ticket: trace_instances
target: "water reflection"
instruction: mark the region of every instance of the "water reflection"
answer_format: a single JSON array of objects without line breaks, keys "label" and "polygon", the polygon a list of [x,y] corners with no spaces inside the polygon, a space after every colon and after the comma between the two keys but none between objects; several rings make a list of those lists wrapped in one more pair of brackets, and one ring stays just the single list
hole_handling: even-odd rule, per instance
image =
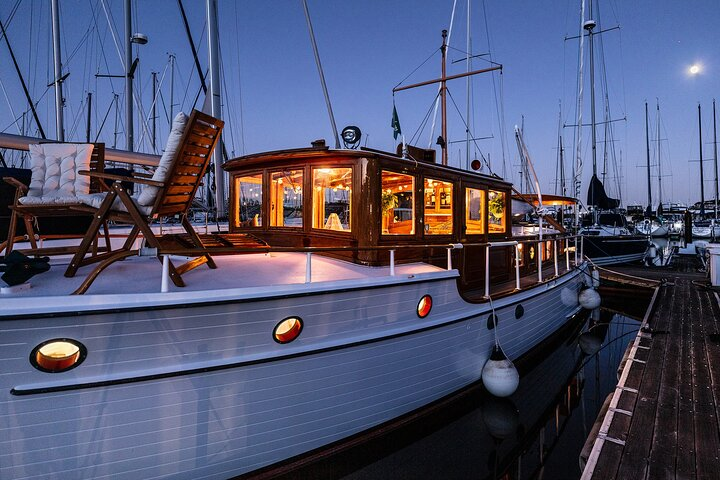
[{"label": "water reflection", "polygon": [[424,414],[407,421],[403,426],[290,474],[287,478],[404,479],[428,478],[459,479],[472,478],[514,480],[518,479],[579,479],[581,472],[578,461],[581,450],[605,399],[618,382],[616,372],[627,345],[639,328],[639,321],[605,310],[599,310],[590,315],[586,313],[568,324],[542,351],[534,351],[517,364],[522,378],[515,394],[505,400],[492,397],[478,385]]}]

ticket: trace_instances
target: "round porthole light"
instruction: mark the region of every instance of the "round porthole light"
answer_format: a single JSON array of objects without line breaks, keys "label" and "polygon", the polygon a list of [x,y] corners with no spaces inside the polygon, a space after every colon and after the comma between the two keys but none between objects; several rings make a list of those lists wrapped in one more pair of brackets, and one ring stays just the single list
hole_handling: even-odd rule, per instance
[{"label": "round porthole light", "polygon": [[420,318],[425,318],[430,312],[432,308],[432,297],[429,295],[424,295],[420,300],[417,306],[417,313]]},{"label": "round porthole light", "polygon": [[61,338],[46,341],[39,345],[31,352],[30,359],[31,364],[40,371],[51,373],[58,373],[66,371],[76,367],[81,364],[87,354],[87,350],[84,345],[77,341],[70,339]]},{"label": "round porthole light", "polygon": [[297,338],[301,332],[303,327],[302,319],[298,317],[293,316],[286,318],[277,324],[273,331],[273,337],[276,342],[283,344],[289,343]]}]

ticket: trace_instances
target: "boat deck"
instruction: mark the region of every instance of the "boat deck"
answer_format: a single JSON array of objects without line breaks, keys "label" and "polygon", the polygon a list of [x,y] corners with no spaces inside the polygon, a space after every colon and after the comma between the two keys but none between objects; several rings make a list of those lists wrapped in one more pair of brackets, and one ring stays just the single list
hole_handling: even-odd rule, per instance
[{"label": "boat deck", "polygon": [[642,330],[630,347],[629,355],[583,475],[582,479],[667,478],[716,478],[719,464],[720,440],[720,328],[720,299],[717,293],[703,286],[706,280],[703,273],[698,273],[695,256],[679,255],[670,267],[659,269],[617,268],[627,273],[653,278],[668,278],[667,286],[658,287],[656,298],[646,316],[647,327]]}]

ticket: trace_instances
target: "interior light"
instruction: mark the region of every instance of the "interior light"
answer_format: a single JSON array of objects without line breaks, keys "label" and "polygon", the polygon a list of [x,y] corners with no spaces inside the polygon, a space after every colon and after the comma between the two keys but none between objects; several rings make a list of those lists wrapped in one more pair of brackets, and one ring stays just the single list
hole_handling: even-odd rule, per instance
[{"label": "interior light", "polygon": [[39,370],[50,373],[57,373],[69,370],[79,365],[83,361],[86,356],[87,352],[86,348],[79,342],[69,339],[54,339],[42,343],[33,350],[30,356],[30,360],[32,365]]},{"label": "interior light", "polygon": [[276,342],[283,344],[288,343],[296,339],[302,331],[303,323],[300,317],[287,317],[276,325],[273,331],[273,337]]},{"label": "interior light", "polygon": [[432,297],[429,295],[424,295],[420,300],[417,306],[417,313],[420,318],[425,318],[430,312],[432,308]]}]

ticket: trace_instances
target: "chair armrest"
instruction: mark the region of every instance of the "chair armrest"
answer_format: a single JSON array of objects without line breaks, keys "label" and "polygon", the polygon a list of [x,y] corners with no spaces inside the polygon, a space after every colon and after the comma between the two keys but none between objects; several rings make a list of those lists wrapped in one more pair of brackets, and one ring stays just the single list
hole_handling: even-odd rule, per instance
[{"label": "chair armrest", "polygon": [[13,186],[17,189],[21,191],[20,192],[24,194],[28,192],[28,187],[24,184],[15,178],[11,177],[3,177],[3,180],[7,183]]},{"label": "chair armrest", "polygon": [[150,179],[146,179],[135,177],[130,177],[103,173],[95,172],[85,170],[81,170],[77,173],[91,177],[123,182],[129,182],[160,187],[166,186],[164,182],[155,181]]}]

